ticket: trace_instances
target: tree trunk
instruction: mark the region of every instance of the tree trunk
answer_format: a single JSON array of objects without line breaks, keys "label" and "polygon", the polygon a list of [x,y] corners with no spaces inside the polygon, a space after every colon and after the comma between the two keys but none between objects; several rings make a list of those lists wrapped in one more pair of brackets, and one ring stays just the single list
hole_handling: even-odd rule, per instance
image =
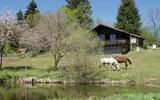
[{"label": "tree trunk", "polygon": [[55,63],[54,67],[56,71],[58,68],[57,69],[58,63],[57,59],[56,61],[55,59]]},{"label": "tree trunk", "polygon": [[63,59],[64,55],[56,54],[54,56],[54,61],[55,61],[54,66],[55,70],[59,69],[57,68],[59,63],[62,57]]},{"label": "tree trunk", "polygon": [[59,62],[58,59],[57,55],[55,53],[54,58],[54,66],[55,70],[59,69],[57,67]]},{"label": "tree trunk", "polygon": [[4,49],[0,48],[0,70],[2,67],[2,62],[3,64],[2,60],[3,54],[3,50]]},{"label": "tree trunk", "polygon": [[55,60],[55,70],[59,69],[57,68],[61,58],[63,58],[59,56],[59,58],[58,56]]}]

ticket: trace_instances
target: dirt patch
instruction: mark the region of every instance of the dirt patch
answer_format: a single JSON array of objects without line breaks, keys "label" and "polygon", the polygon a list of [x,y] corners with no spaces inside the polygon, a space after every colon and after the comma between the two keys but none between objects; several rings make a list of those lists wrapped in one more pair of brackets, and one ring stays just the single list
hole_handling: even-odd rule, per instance
[{"label": "dirt patch", "polygon": [[19,59],[17,58],[3,58],[3,64],[5,65],[9,65],[14,64],[19,62]]}]

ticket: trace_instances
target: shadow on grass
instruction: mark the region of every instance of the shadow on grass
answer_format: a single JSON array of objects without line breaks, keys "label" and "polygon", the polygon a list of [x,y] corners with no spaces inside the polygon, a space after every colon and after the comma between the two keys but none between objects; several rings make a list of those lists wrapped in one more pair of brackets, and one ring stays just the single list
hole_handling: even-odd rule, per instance
[{"label": "shadow on grass", "polygon": [[12,71],[17,70],[15,71],[24,70],[30,70],[34,69],[30,66],[8,66],[6,67],[2,67],[1,70],[7,70]]}]

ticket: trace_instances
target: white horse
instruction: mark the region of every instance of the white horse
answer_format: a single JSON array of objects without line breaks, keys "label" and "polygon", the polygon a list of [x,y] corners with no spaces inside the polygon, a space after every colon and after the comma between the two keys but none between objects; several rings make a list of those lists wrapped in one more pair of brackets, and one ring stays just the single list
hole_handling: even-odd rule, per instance
[{"label": "white horse", "polygon": [[100,63],[104,65],[105,67],[105,64],[113,65],[117,70],[121,69],[119,68],[119,64],[116,59],[115,59],[111,57],[112,58],[102,58],[100,59]]}]

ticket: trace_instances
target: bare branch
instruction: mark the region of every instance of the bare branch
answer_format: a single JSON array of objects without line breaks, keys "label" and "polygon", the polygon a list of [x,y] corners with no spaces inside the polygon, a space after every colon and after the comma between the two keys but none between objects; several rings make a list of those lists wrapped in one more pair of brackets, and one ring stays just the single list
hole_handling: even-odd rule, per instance
[{"label": "bare branch", "polygon": [[155,10],[150,13],[150,26],[149,24],[150,30],[156,40],[159,40],[160,38],[160,9],[157,9]]}]

